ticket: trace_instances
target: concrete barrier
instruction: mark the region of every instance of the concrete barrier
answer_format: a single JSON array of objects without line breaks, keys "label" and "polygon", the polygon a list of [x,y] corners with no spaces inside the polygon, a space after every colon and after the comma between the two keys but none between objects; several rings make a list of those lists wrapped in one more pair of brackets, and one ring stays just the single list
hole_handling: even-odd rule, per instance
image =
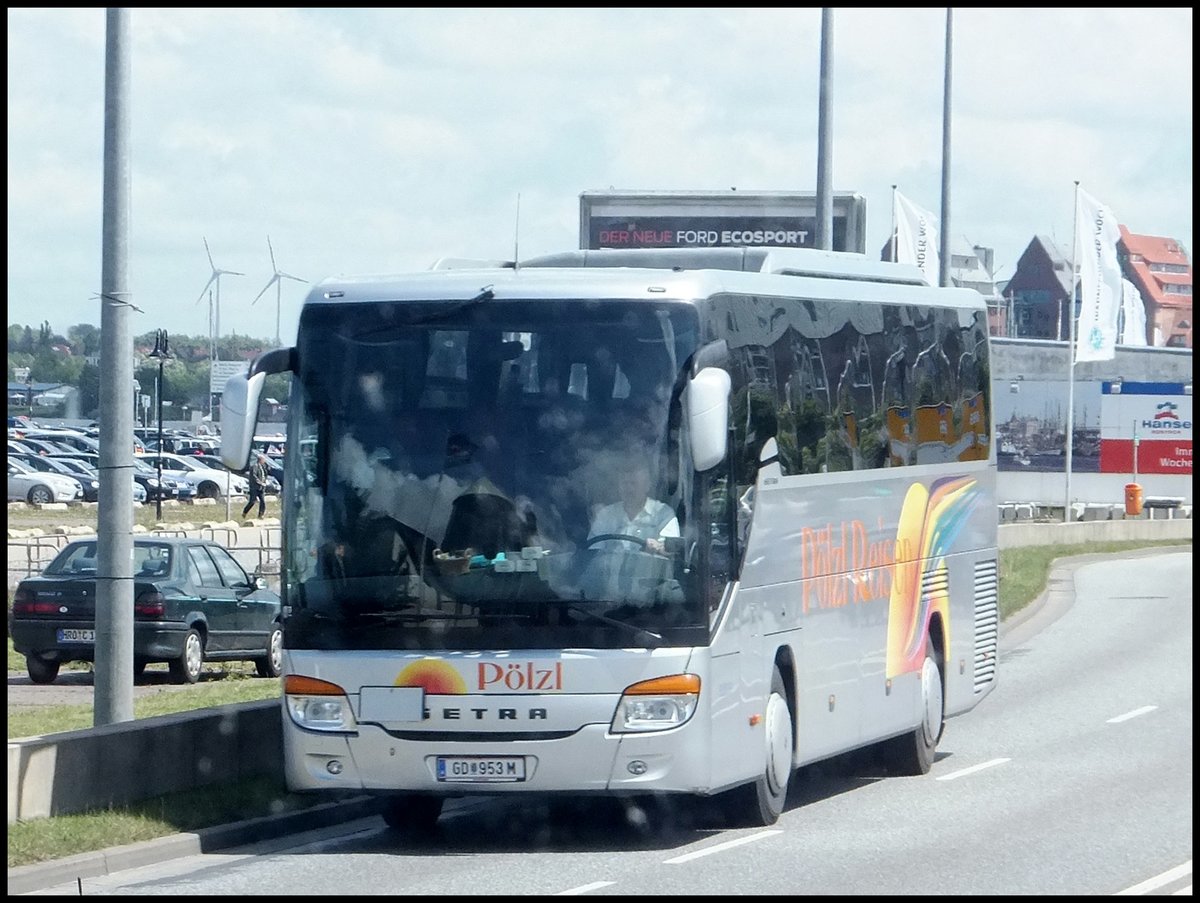
[{"label": "concrete barrier", "polygon": [[263,775],[282,777],[280,700],[272,699],[136,720],[107,726],[8,741],[8,823],[130,803],[166,794]]},{"label": "concrete barrier", "polygon": [[1100,520],[1047,523],[1026,522],[1000,525],[998,532],[1000,549],[1006,549],[1037,545],[1081,545],[1094,542],[1111,541],[1177,540],[1189,544],[1192,539],[1192,519],[1179,518],[1172,520],[1125,519],[1121,520]]}]

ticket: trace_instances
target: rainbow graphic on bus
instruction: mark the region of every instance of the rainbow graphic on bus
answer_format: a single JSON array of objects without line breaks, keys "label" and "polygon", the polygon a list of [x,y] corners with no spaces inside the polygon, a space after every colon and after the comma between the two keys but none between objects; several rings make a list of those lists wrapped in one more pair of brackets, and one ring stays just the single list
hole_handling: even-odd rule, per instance
[{"label": "rainbow graphic on bus", "polygon": [[927,577],[945,567],[945,558],[981,496],[975,480],[967,477],[953,477],[935,481],[927,490],[924,484],[916,483],[909,487],[903,505],[897,530],[896,555],[889,605],[886,676],[890,679],[901,674],[920,671],[923,663],[928,626],[935,613],[941,616],[946,647],[950,646],[949,597],[947,581],[932,584],[928,593],[923,591]]}]

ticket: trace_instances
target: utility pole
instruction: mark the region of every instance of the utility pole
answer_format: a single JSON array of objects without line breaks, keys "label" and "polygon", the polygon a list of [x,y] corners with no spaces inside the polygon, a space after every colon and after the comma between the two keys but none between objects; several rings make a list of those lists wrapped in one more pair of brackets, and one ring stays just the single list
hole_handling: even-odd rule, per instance
[{"label": "utility pole", "polygon": [[818,140],[816,211],[815,247],[832,251],[832,210],[831,159],[832,151],[830,102],[832,73],[832,31],[833,11],[823,7],[821,14],[821,43],[819,89]]},{"label": "utility pole", "polygon": [[128,10],[111,8],[106,10],[106,33],[101,302],[101,379],[100,484],[98,518],[94,707],[94,726],[133,720],[133,627],[132,532],[133,416],[128,394],[133,381],[133,347],[129,322],[131,294],[128,289],[128,245],[131,187],[130,183],[128,98],[130,77]]},{"label": "utility pole", "polygon": [[944,83],[943,136],[941,223],[939,273],[939,286],[946,287],[951,285],[950,274],[951,255],[950,186],[951,137],[951,84],[952,62],[952,8],[946,8],[945,40]]}]

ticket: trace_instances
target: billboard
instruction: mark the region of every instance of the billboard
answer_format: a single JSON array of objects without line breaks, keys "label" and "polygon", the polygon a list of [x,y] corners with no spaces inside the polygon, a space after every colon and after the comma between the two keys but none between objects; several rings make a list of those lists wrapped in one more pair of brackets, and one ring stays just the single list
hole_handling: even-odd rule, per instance
[{"label": "billboard", "polygon": [[1113,381],[1101,383],[1100,473],[1176,474],[1192,476],[1192,402],[1189,384],[1175,383]]},{"label": "billboard", "polygon": [[[609,249],[767,246],[805,248],[816,247],[816,192],[772,191],[768,192],[730,191],[586,191],[580,194],[580,248],[584,250]],[[865,198],[853,192],[834,192],[832,196],[831,250],[865,253]]]}]

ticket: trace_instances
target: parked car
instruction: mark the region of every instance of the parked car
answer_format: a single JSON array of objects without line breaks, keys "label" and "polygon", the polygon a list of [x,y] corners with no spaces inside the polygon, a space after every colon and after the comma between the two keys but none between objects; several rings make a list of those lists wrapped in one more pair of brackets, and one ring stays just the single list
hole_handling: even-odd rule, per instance
[{"label": "parked car", "polygon": [[172,476],[169,469],[164,469],[160,483],[156,466],[151,466],[139,458],[134,457],[134,481],[144,487],[149,501],[157,501],[160,496],[164,500],[188,501],[196,497],[196,488],[185,480]]},{"label": "parked car", "polygon": [[[96,466],[79,457],[63,455],[63,456],[34,457],[25,462],[36,468],[44,470],[47,466],[51,466],[79,480],[84,487],[84,501],[98,502],[100,473]],[[135,474],[132,489],[132,498],[135,503],[145,503],[149,497],[146,486],[138,482]]]},{"label": "parked car", "polygon": [[51,440],[32,438],[27,435],[18,440],[9,440],[12,441],[17,441],[23,446],[37,454],[48,455],[59,454],[71,450],[69,447],[61,445],[55,441]]},{"label": "parked car", "polygon": [[[279,462],[268,457],[266,463],[268,474],[268,480],[265,490],[265,494],[280,494],[283,477],[283,467]],[[207,454],[196,454],[195,459],[200,462],[215,469],[230,470],[219,456]],[[241,471],[230,471],[245,476],[246,470]]]},{"label": "parked car", "polygon": [[8,501],[25,501],[31,504],[45,504],[55,502],[68,502],[83,501],[83,488],[76,479],[60,474],[36,471],[10,457],[8,461]]},{"label": "parked car", "polygon": [[198,498],[216,498],[228,493],[245,495],[248,491],[248,481],[245,477],[222,470],[211,468],[199,463],[191,456],[155,452],[136,455],[150,467],[156,468],[160,457],[162,462],[162,469],[173,477],[185,480],[194,487]]},{"label": "parked car", "polygon": [[[250,576],[230,552],[217,542],[192,538],[144,536],[133,538],[134,613],[133,632],[134,676],[140,675],[149,662],[167,662],[174,683],[196,683],[206,661],[253,661],[260,677],[279,677],[282,665],[281,597]],[[21,580],[14,595],[10,633],[15,651],[25,656],[30,680],[40,684],[53,683],[63,662],[95,661],[95,609],[97,566],[97,538],[71,541],[38,575]]]},{"label": "parked car", "polygon": [[[133,478],[135,483],[134,496],[135,501],[157,501],[159,492],[157,468],[146,465],[144,461],[135,456],[132,460],[133,468]],[[192,500],[195,496],[195,488],[183,480],[177,480],[164,470],[162,481],[163,488],[163,500],[175,499],[181,501]],[[88,452],[78,451],[51,456],[52,459],[74,464],[82,464],[93,470],[99,470],[99,454]]]},{"label": "parked car", "polygon": [[51,442],[65,448],[73,448],[80,451],[98,453],[100,448],[98,440],[88,437],[81,432],[76,430],[40,428],[27,430],[25,438]]},{"label": "parked car", "polygon": [[31,470],[39,471],[45,473],[58,473],[75,479],[80,485],[82,489],[82,499],[86,502],[98,502],[99,488],[99,480],[97,474],[85,471],[78,471],[64,461],[68,459],[51,456],[44,456],[33,454],[10,454],[10,458],[24,465]]},{"label": "parked car", "polygon": [[[173,434],[164,434],[162,443],[164,451],[168,453],[189,455],[215,453],[219,448],[219,440],[175,433]],[[145,451],[158,451],[158,439],[156,434],[145,440]]]}]

